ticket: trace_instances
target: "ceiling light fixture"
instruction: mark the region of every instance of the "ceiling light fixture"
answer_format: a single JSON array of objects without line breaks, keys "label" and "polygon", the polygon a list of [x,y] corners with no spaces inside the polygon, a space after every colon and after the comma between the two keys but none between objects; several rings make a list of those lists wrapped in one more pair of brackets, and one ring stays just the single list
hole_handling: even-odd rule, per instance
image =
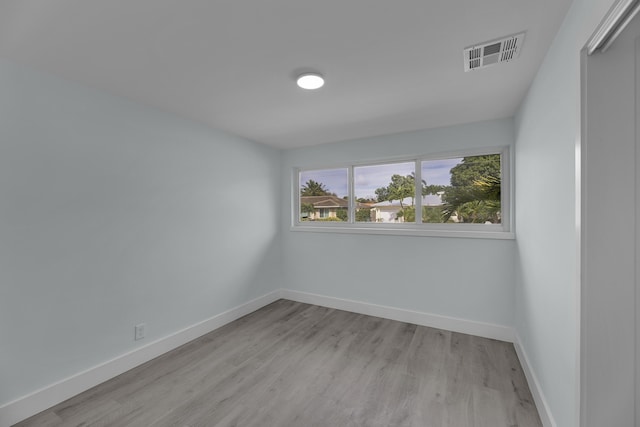
[{"label": "ceiling light fixture", "polygon": [[305,73],[297,77],[297,84],[300,88],[308,90],[313,90],[321,88],[324,84],[324,78],[320,74],[316,73]]}]

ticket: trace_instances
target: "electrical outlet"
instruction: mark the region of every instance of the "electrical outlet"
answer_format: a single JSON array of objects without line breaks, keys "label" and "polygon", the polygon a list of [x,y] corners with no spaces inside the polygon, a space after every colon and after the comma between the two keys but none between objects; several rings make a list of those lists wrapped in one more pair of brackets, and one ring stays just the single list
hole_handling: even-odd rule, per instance
[{"label": "electrical outlet", "polygon": [[145,334],[145,325],[144,323],[140,323],[142,324],[135,325],[134,330],[135,330],[134,339],[135,340],[140,340],[144,338]]}]

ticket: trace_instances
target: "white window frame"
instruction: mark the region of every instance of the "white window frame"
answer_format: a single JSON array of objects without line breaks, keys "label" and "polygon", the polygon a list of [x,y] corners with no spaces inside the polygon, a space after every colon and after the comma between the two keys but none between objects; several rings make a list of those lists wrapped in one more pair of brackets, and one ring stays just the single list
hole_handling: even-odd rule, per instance
[{"label": "white window frame", "polygon": [[[510,146],[501,146],[475,149],[470,149],[412,156],[327,165],[312,165],[304,167],[294,167],[292,171],[291,212],[291,231],[335,233],[380,234],[437,237],[481,238],[494,239],[514,239],[513,202],[513,188],[512,151]],[[355,222],[355,200],[354,167],[369,166],[407,162],[415,162],[415,172],[416,184],[422,181],[422,162],[426,161],[486,155],[501,154],[501,224],[441,223],[421,223],[422,201],[420,185],[416,185],[416,223],[389,223]],[[348,184],[349,216],[347,222],[316,222],[300,221],[300,173],[304,171],[332,169],[343,169],[348,168]]]}]

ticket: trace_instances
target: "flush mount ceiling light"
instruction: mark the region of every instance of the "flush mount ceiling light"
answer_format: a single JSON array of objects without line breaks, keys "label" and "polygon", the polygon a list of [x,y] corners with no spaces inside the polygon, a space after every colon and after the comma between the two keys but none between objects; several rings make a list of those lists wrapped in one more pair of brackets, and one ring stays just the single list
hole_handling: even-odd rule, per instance
[{"label": "flush mount ceiling light", "polygon": [[313,90],[321,88],[324,84],[324,78],[320,74],[316,73],[305,73],[298,76],[297,80],[297,84],[300,88],[308,90]]}]

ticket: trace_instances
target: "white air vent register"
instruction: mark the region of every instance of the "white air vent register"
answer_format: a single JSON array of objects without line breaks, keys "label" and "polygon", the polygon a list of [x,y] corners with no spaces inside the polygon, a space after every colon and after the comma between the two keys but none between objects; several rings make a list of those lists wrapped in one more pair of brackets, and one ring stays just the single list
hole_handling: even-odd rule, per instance
[{"label": "white air vent register", "polygon": [[509,36],[499,39],[471,46],[464,49],[464,68],[465,72],[487,67],[488,66],[504,62],[508,62],[515,59],[519,56],[522,46],[525,34],[523,32],[518,34]]}]

